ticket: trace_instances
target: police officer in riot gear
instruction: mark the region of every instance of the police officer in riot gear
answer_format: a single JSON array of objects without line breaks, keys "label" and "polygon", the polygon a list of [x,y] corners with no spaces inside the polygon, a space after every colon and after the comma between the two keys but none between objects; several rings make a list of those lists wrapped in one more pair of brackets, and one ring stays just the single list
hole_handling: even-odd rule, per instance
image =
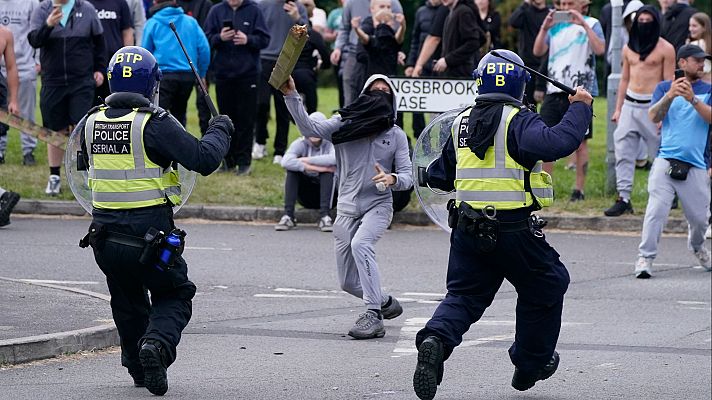
[{"label": "police officer in riot gear", "polygon": [[[515,389],[523,391],[533,387],[536,381],[548,379],[558,367],[559,355],[555,350],[560,328],[564,294],[569,282],[569,275],[558,254],[546,241],[541,229],[545,223],[530,213],[553,203],[553,191],[550,176],[541,169],[542,161],[553,161],[575,152],[583,139],[592,115],[592,96],[582,88],[577,88],[575,96],[569,96],[570,106],[562,121],[554,127],[548,128],[538,115],[521,104],[529,72],[488,53],[480,62],[474,73],[479,93],[474,106],[465,109],[452,123],[452,133],[438,159],[419,171],[418,183],[448,191],[455,190],[456,198],[448,205],[452,230],[447,279],[447,295],[424,328],[417,335],[418,361],[413,380],[414,390],[420,399],[432,399],[443,377],[443,364],[473,323],[479,320],[505,278],[515,287],[518,294],[516,313],[516,338],[508,352],[515,369],[511,384]],[[497,51],[522,64],[521,59],[512,51]]]},{"label": "police officer in riot gear", "polygon": [[81,138],[83,155],[77,159],[86,163],[91,194],[93,220],[87,235],[80,243],[81,247],[92,246],[96,262],[106,276],[111,298],[112,313],[121,339],[122,361],[137,386],[144,386],[153,394],[162,395],[168,390],[167,369],[176,358],[176,347],[192,313],[192,301],[197,287],[188,279],[186,262],[181,256],[185,232],[175,229],[172,207],[181,204],[180,177],[176,168],[178,162],[187,169],[206,175],[216,170],[229,148],[233,124],[227,116],[221,115],[212,118],[205,136],[199,141],[188,133],[176,119],[152,102],[155,97],[161,74],[154,56],[144,48],[130,46],[118,50],[111,59],[107,74],[111,92],[104,105],[93,107],[74,130]]}]

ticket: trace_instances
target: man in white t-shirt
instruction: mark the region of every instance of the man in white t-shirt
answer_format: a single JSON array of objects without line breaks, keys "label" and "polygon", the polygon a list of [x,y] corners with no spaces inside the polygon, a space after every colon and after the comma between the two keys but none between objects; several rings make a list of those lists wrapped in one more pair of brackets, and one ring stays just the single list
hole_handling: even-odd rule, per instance
[{"label": "man in white t-shirt", "polygon": [[[544,21],[535,40],[532,53],[540,58],[548,52],[548,76],[571,87],[582,86],[594,96],[598,96],[595,62],[595,55],[603,55],[605,51],[605,37],[600,23],[597,19],[581,14],[587,4],[586,0],[560,0],[561,11],[569,13],[565,15],[567,22],[555,22],[555,11],[551,11]],[[546,95],[540,111],[541,117],[548,126],[554,126],[560,122],[569,105],[568,94],[549,83]],[[572,193],[570,201],[584,200],[584,185],[588,162],[588,152],[585,140],[576,151],[576,186]],[[592,138],[592,120],[586,138]],[[550,172],[553,166],[548,162],[544,168]]]}]

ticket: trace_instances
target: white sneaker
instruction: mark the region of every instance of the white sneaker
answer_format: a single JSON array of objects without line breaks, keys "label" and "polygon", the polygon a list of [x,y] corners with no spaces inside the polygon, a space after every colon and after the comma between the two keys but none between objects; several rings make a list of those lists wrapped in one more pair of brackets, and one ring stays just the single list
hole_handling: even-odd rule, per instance
[{"label": "white sneaker", "polygon": [[275,226],[275,230],[278,231],[286,231],[294,229],[296,227],[296,223],[294,219],[293,219],[289,216],[285,214],[281,218],[279,222]]},{"label": "white sneaker", "polygon": [[640,256],[635,265],[635,277],[639,279],[647,279],[652,277],[651,268],[652,270],[652,263],[653,259]]},{"label": "white sneaker", "polygon": [[59,194],[61,190],[61,180],[60,176],[56,175],[50,175],[48,181],[45,191],[46,194],[51,196],[55,196]]},{"label": "white sneaker", "polygon": [[705,238],[708,239],[712,239],[712,225],[708,225],[708,227],[705,234]]},{"label": "white sneaker", "polygon": [[252,159],[260,159],[264,158],[267,154],[267,152],[265,148],[265,145],[257,144],[259,143],[254,143],[252,151]]},{"label": "white sneaker", "polygon": [[318,223],[318,228],[323,232],[332,232],[333,230],[333,223],[331,217],[327,215],[321,218]]},{"label": "white sneaker", "polygon": [[704,269],[708,271],[712,271],[712,267],[710,264],[711,259],[710,258],[710,253],[705,247],[701,247],[698,251],[694,252],[695,257],[697,258],[700,264]]},{"label": "white sneaker", "polygon": [[275,155],[273,158],[273,164],[281,164],[283,157],[284,156],[279,155]]}]

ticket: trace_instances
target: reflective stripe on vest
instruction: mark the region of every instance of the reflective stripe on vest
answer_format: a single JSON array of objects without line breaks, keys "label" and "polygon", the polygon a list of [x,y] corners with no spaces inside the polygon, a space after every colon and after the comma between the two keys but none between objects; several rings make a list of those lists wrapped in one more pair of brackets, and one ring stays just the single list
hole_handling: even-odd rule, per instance
[{"label": "reflective stripe on vest", "polygon": [[463,145],[456,147],[457,160],[456,179],[455,184],[457,205],[463,200],[476,209],[482,209],[490,204],[500,210],[510,210],[531,206],[534,202],[532,192],[541,206],[549,206],[553,197],[553,190],[550,184],[551,179],[542,169],[541,162],[536,163],[530,174],[531,192],[525,191],[526,170],[509,156],[507,145],[507,135],[509,124],[514,116],[518,113],[519,109],[505,104],[502,111],[502,115],[494,139],[494,144],[486,151],[484,160],[480,160],[460,139],[459,134],[466,135],[470,109],[463,111],[455,120],[452,126],[454,143]]},{"label": "reflective stripe on vest", "polygon": [[[100,209],[130,209],[165,204],[170,200],[172,205],[179,205],[181,201],[179,180],[177,174],[171,167],[164,169],[150,160],[146,154],[143,139],[143,133],[150,114],[134,110],[126,115],[118,118],[108,118],[105,114],[106,107],[88,116],[85,128],[85,140],[89,158],[89,187],[92,192],[93,207]],[[119,125],[130,123],[129,137]],[[104,126],[96,127],[103,122]],[[97,138],[102,143],[96,143]]]}]

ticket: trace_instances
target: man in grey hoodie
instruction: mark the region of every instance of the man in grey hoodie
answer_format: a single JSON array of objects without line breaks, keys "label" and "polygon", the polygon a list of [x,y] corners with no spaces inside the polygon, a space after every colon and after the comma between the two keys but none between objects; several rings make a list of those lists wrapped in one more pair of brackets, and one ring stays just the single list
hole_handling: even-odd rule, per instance
[{"label": "man in grey hoodie", "polygon": [[[381,287],[379,269],[375,259],[375,245],[389,226],[393,215],[392,190],[408,190],[412,185],[412,175],[406,133],[394,124],[396,113],[396,95],[390,79],[383,75],[374,74],[367,81],[358,99],[328,120],[321,120],[308,116],[291,78],[281,88],[288,109],[301,133],[309,137],[319,137],[334,143],[339,186],[338,190],[337,215],[333,226],[338,277],[343,290],[364,300],[366,308],[348,334],[357,339],[379,338],[385,335],[383,320],[398,317],[403,309],[395,298],[384,293]],[[389,170],[395,164],[395,172]]]}]

